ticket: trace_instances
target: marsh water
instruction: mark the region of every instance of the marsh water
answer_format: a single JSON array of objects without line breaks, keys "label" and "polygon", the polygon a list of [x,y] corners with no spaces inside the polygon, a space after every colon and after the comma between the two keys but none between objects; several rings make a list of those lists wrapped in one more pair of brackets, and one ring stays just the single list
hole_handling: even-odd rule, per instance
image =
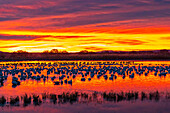
[{"label": "marsh water", "polygon": [[33,113],[31,112],[44,113],[48,112],[51,113],[88,113],[86,112],[95,113],[101,113],[105,112],[112,113],[126,113],[124,112],[133,113],[131,112],[139,113],[143,112],[148,113],[169,113],[170,111],[170,61],[19,61],[17,62],[0,62],[0,112],[5,113]]}]

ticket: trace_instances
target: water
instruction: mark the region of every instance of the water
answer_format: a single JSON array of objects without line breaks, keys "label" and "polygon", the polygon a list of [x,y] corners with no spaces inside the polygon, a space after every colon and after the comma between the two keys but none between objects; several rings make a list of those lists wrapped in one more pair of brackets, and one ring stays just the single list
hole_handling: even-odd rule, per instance
[{"label": "water", "polygon": [[[165,113],[170,111],[169,104],[170,106],[170,61],[21,61],[19,62],[0,62],[0,74],[1,78],[0,91],[0,110],[5,113],[10,112],[22,113],[23,112],[54,112],[67,113],[69,112],[74,113],[78,112],[82,113],[90,112],[94,113],[105,112],[118,112],[122,113],[127,112],[131,113],[132,112],[160,113],[165,112]],[[15,81],[14,78],[15,77],[19,79],[17,80],[20,84],[16,85],[11,81]],[[6,81],[1,79],[7,76]],[[61,78],[62,75],[65,75],[65,78]],[[4,96],[5,101],[3,104],[3,97]],[[55,85],[56,82],[60,84]],[[64,82],[65,79],[68,82]],[[63,81],[63,84],[60,82]],[[81,79],[85,79],[85,81]]]}]

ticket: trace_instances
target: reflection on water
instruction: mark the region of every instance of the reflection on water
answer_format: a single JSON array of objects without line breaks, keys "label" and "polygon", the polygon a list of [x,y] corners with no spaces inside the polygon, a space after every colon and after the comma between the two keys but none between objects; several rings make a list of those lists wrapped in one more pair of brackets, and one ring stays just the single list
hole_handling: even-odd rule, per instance
[{"label": "reflection on water", "polygon": [[[136,62],[128,61],[73,61],[60,61],[56,62],[52,61],[24,61],[20,62],[0,62],[0,106],[5,109],[10,106],[18,106],[19,108],[33,105],[37,106],[41,105],[43,110],[44,105],[49,109],[48,104],[52,103],[56,105],[67,104],[78,104],[79,107],[83,103],[95,103],[104,105],[108,106],[108,102],[113,102],[113,104],[123,103],[130,100],[129,106],[135,102],[137,106],[140,102],[144,103],[148,101],[153,101],[157,103],[168,102],[169,104],[170,94],[167,92],[170,92],[170,61],[134,61]],[[29,110],[33,108],[28,107]]]},{"label": "reflection on water", "polygon": [[32,94],[33,95],[28,95],[26,94],[22,96],[17,96],[15,97],[5,98],[3,95],[0,99],[0,106],[4,107],[5,106],[20,106],[20,104],[23,104],[23,107],[25,107],[31,104],[32,102],[35,106],[39,105],[50,102],[51,103],[56,104],[60,104],[71,103],[69,104],[78,103],[80,104],[85,103],[97,103],[101,104],[106,102],[107,101],[117,103],[123,101],[134,101],[132,102],[139,100],[144,101],[148,100],[157,102],[161,100],[162,101],[166,101],[170,100],[170,93],[158,92],[159,91],[147,93],[149,94],[142,92],[140,94],[137,92],[123,92],[119,93],[111,92],[98,92],[88,93],[78,92],[76,91],[71,93],[67,92],[68,93],[63,92],[63,93],[58,95],[56,94],[51,93],[51,94],[48,93],[44,93],[40,95]]}]

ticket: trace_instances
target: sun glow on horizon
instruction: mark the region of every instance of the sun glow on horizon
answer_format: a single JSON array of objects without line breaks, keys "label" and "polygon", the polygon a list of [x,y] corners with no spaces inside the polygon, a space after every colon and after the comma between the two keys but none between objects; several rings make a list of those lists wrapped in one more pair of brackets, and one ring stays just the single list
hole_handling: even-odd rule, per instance
[{"label": "sun glow on horizon", "polygon": [[[130,33],[113,33],[101,32],[103,33],[97,32],[87,32],[89,33],[83,32],[55,32],[25,31],[15,31],[5,30],[7,31],[0,30],[1,37],[9,37],[12,39],[0,39],[1,43],[0,47],[2,51],[7,52],[11,52],[19,50],[22,50],[30,52],[42,52],[46,50],[57,49],[61,50],[65,50],[69,52],[72,52],[84,50],[92,51],[97,52],[95,51],[110,50],[122,51],[141,50],[153,50],[166,49],[170,49],[169,43],[170,37],[170,33],[156,33],[158,34],[152,33],[154,34],[150,33],[137,34],[132,32]],[[28,39],[24,39],[27,38],[28,36]]]},{"label": "sun glow on horizon", "polygon": [[9,2],[4,0],[0,5],[0,51],[9,52],[20,50],[31,52],[41,52],[45,50],[57,49],[61,50],[65,50],[69,52],[85,50],[92,51],[98,51],[109,50],[122,51],[145,50],[151,50],[170,49],[170,14],[169,10],[170,2],[167,0],[154,0],[146,2],[146,0],[134,0],[130,1],[112,0],[107,0],[103,1],[99,0],[91,0],[87,1],[77,0],[36,0],[14,0]]}]

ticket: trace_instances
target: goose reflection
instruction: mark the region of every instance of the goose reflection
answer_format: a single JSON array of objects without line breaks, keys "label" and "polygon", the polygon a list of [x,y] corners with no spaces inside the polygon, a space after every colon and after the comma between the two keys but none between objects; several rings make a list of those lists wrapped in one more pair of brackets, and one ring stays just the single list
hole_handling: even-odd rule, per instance
[{"label": "goose reflection", "polygon": [[[144,102],[145,101],[159,102],[161,98],[161,100],[168,100],[169,102],[170,97],[170,93],[160,92],[156,91],[147,93],[142,91],[143,92],[132,92],[134,91],[128,92],[122,92],[118,93],[114,92],[96,92],[96,91],[92,93],[80,92],[75,91],[75,92],[68,93],[70,92],[63,92],[62,94],[58,94],[50,93],[52,94],[47,93],[43,93],[40,95],[34,95],[36,94],[28,95],[26,94],[22,96],[10,97],[10,100],[8,100],[8,97],[3,97],[5,96],[0,97],[0,106],[3,107],[8,105],[13,106],[20,106],[20,103],[23,103],[23,107],[25,107],[29,105],[31,105],[32,102],[34,106],[38,106],[45,103],[48,103],[48,100],[50,100],[50,103],[57,104],[64,104],[68,103],[72,104],[76,103],[80,104],[87,103],[99,103],[101,104],[107,102],[112,102],[117,103],[126,101],[130,101],[134,102],[138,100],[138,101],[140,100]],[[165,95],[160,95],[163,94]]]}]

